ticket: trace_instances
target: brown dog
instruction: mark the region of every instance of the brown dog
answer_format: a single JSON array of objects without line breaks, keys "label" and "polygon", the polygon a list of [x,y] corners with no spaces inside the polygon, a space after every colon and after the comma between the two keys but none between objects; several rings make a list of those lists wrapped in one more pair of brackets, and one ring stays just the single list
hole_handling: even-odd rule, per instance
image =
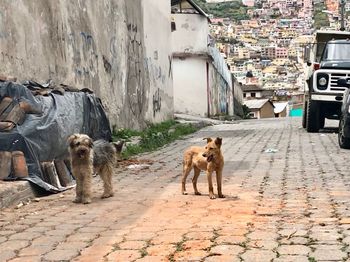
[{"label": "brown dog", "polygon": [[194,176],[192,180],[195,195],[201,195],[197,188],[197,181],[201,170],[202,170],[207,172],[207,176],[209,188],[209,195],[210,199],[216,199],[213,191],[212,176],[213,171],[217,172],[216,173],[218,196],[220,198],[224,198],[224,195],[222,193],[222,173],[224,165],[224,159],[221,151],[222,139],[218,137],[214,140],[210,138],[203,138],[207,140],[207,145],[203,148],[204,147],[193,146],[186,150],[184,154],[183,166],[182,189],[182,194],[186,195],[186,179],[193,167],[194,170]]}]

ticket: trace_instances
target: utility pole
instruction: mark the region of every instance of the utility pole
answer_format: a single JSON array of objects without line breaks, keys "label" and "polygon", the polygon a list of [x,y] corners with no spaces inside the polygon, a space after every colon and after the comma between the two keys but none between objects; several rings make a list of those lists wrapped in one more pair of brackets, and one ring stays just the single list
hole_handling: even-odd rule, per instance
[{"label": "utility pole", "polygon": [[340,0],[340,9],[341,19],[340,30],[343,31],[345,30],[344,16],[345,14],[345,5],[346,1],[344,0]]}]

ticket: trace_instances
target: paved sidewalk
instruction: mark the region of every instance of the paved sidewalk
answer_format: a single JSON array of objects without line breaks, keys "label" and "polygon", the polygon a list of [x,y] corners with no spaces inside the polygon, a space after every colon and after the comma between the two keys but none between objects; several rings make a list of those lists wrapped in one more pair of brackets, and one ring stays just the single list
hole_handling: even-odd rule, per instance
[{"label": "paved sidewalk", "polygon": [[[301,119],[283,119],[243,121],[234,125],[218,125],[205,128],[183,140],[178,141],[156,152],[142,156],[146,163],[150,160],[154,163],[147,168],[137,169],[119,168],[114,176],[115,196],[109,199],[99,199],[102,189],[101,181],[96,179],[95,197],[91,205],[73,204],[74,190],[43,198],[17,209],[8,208],[0,211],[0,261],[212,261],[349,261],[350,227],[350,170],[349,151],[338,148],[336,135],[331,128],[319,134],[309,134],[300,128]],[[199,179],[199,189],[204,195],[194,197],[189,178],[188,185],[189,196],[180,195],[180,188],[182,153],[187,146],[194,144],[204,144],[202,137],[222,136],[225,161],[223,189],[226,199],[209,200],[206,178],[203,173]]]}]

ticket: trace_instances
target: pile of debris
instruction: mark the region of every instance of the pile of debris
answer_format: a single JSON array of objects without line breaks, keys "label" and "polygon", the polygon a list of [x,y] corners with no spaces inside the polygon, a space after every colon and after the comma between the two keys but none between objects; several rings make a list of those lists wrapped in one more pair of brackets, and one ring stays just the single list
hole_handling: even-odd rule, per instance
[{"label": "pile of debris", "polygon": [[84,133],[95,139],[104,139],[111,142],[112,137],[109,123],[100,99],[95,96],[92,91],[86,88],[81,90],[62,84],[57,86],[50,81],[44,84],[28,81],[22,84],[9,81],[0,82],[0,179],[5,180],[26,179],[46,190],[52,192],[59,192],[68,188],[75,184],[72,176],[68,156],[67,138],[74,133]]}]

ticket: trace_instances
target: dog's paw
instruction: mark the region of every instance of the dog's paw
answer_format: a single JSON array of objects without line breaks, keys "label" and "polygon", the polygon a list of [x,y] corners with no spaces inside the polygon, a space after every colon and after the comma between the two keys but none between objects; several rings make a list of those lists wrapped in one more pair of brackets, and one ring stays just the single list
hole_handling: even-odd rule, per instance
[{"label": "dog's paw", "polygon": [[108,198],[113,196],[115,194],[111,193],[103,193],[101,197],[103,199],[104,198]]},{"label": "dog's paw", "polygon": [[213,194],[209,194],[210,199],[215,199],[217,197]]},{"label": "dog's paw", "polygon": [[74,203],[81,203],[82,202],[80,198],[77,198],[72,201]]},{"label": "dog's paw", "polygon": [[189,194],[185,191],[183,191],[182,193],[183,195],[187,195]]},{"label": "dog's paw", "polygon": [[225,195],[221,194],[217,196],[220,198],[225,198]]},{"label": "dog's paw", "polygon": [[87,198],[85,199],[83,199],[82,202],[83,204],[87,204],[91,203],[91,199]]},{"label": "dog's paw", "polygon": [[195,195],[201,195],[201,193],[197,191],[196,193],[195,191]]}]

